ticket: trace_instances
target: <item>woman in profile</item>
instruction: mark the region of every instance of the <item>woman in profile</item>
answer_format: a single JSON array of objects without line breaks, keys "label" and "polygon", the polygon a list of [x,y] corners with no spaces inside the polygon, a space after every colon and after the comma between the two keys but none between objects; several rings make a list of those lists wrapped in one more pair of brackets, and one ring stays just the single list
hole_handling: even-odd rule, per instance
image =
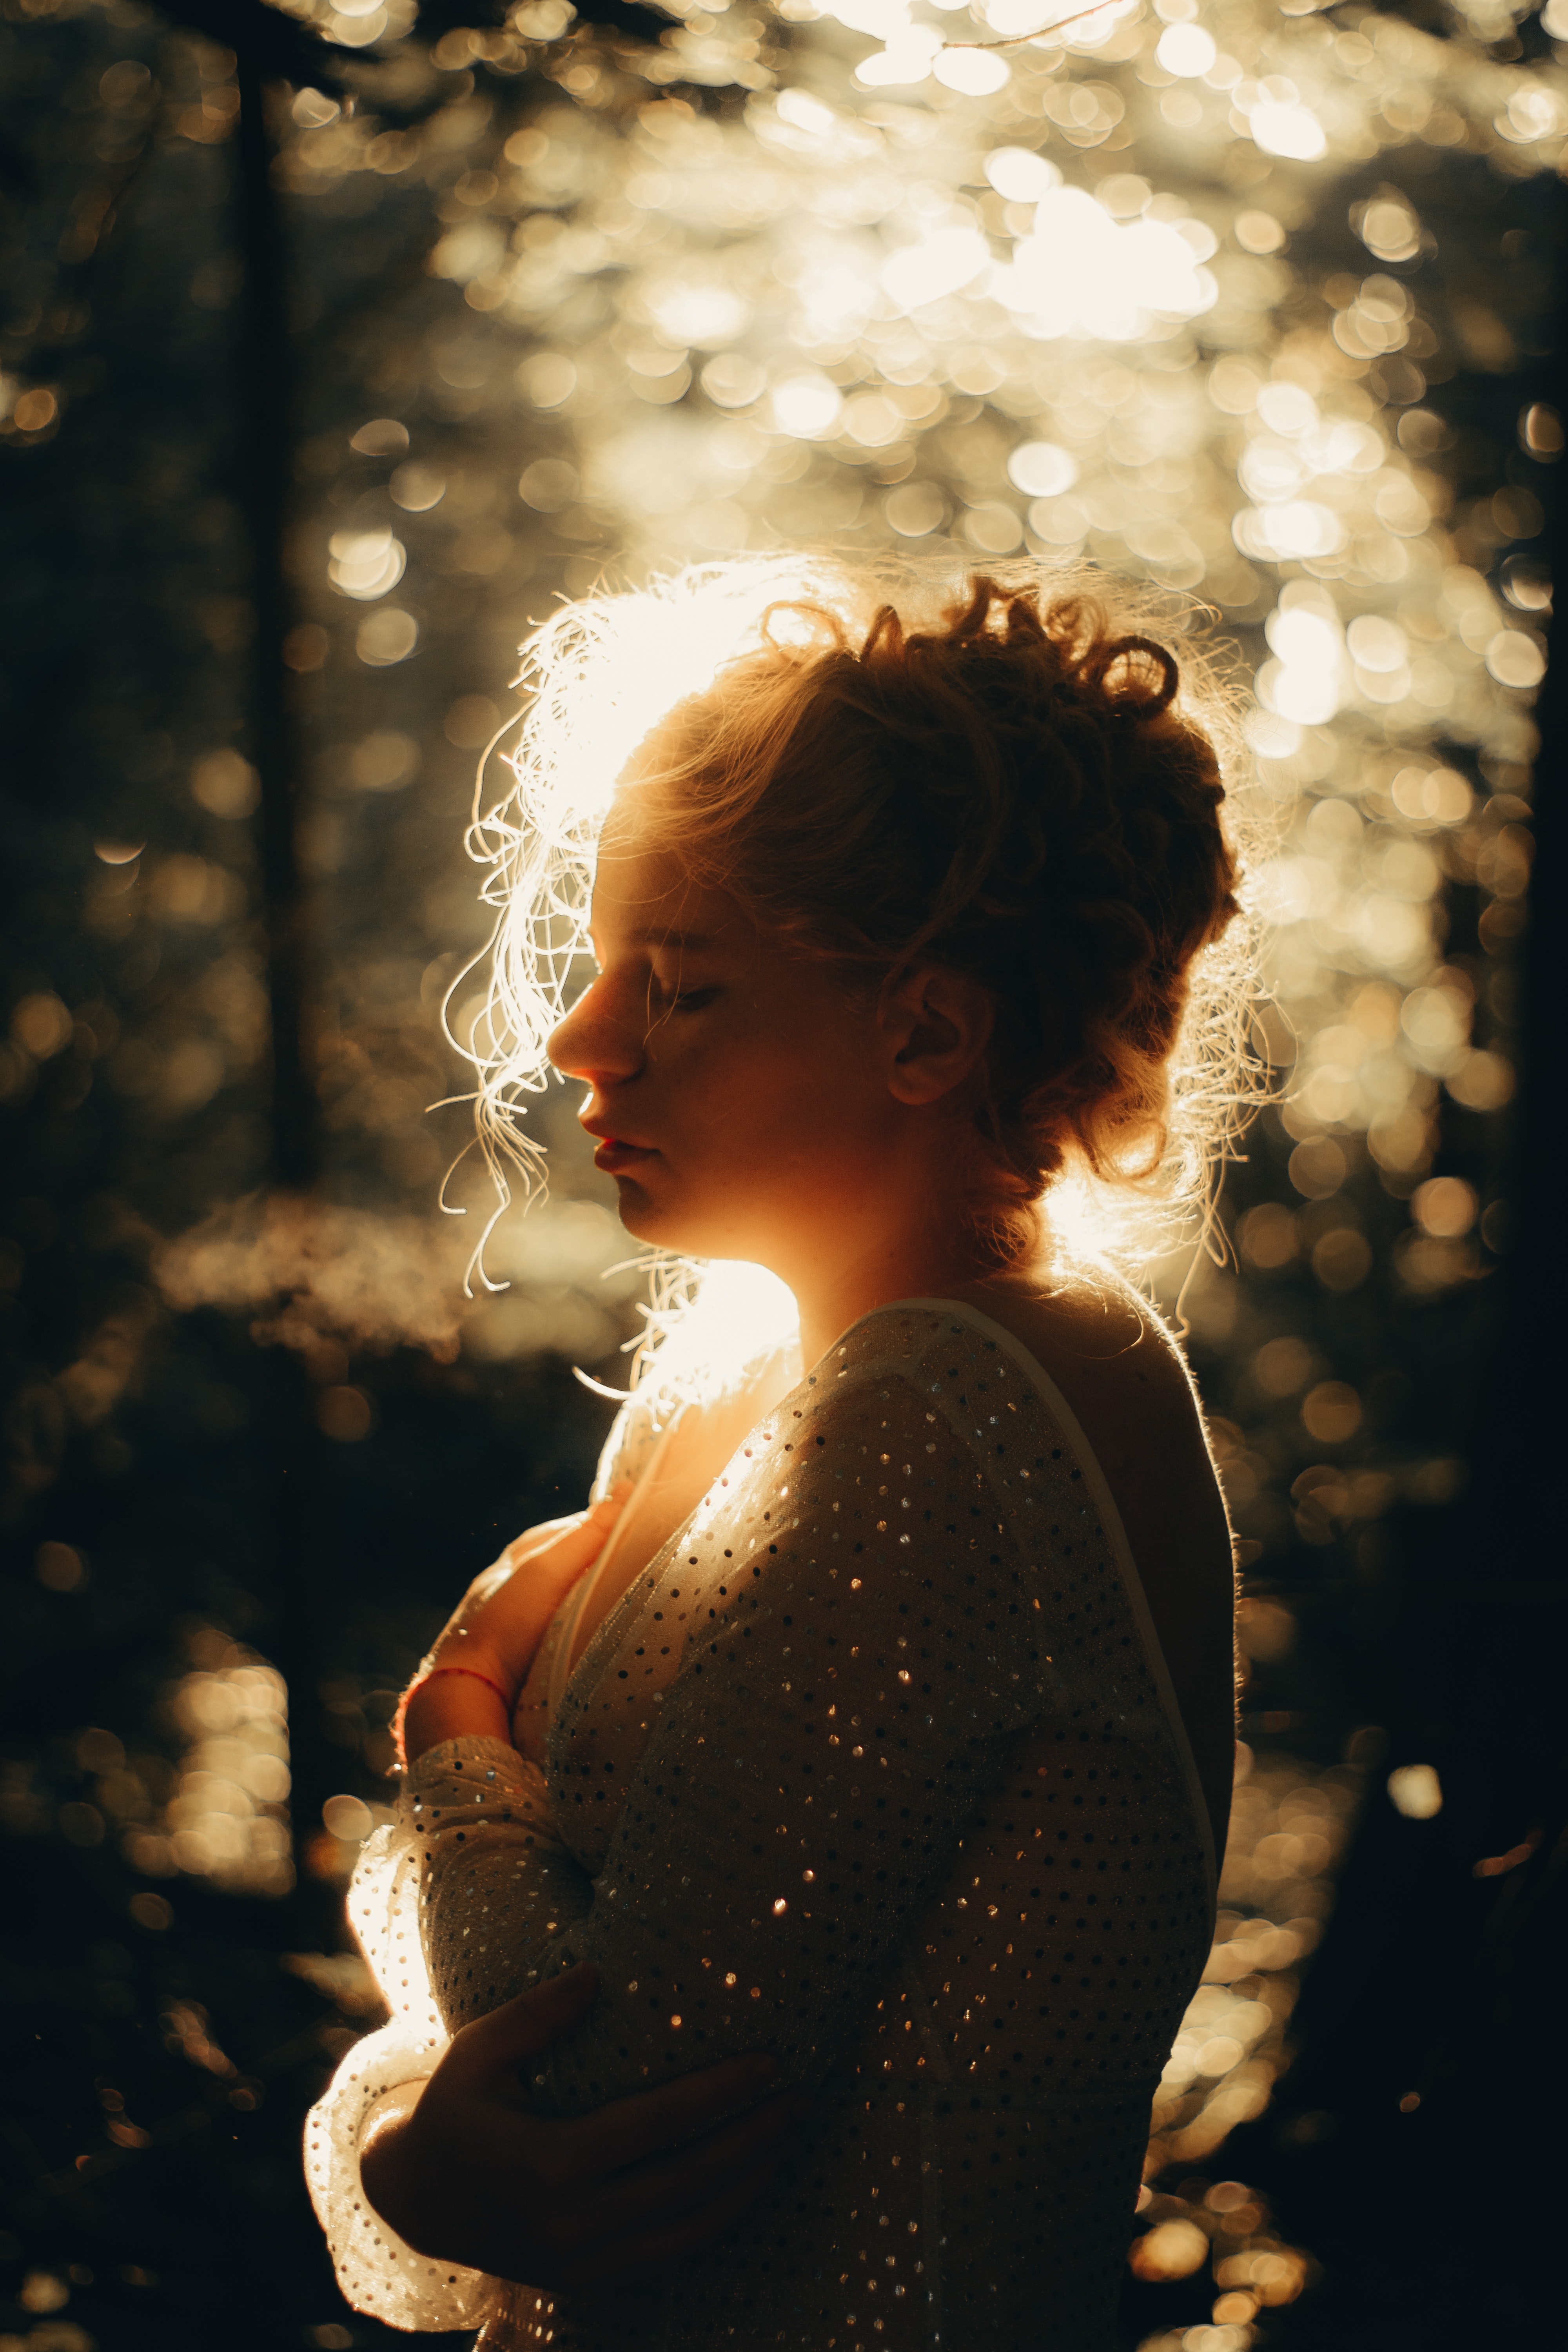
[{"label": "woman in profile", "polygon": [[[589,1513],[523,1538],[471,1590],[406,1698],[400,1810],[355,1880],[354,1913],[395,2018],[353,2053],[312,2122],[311,2176],[349,2300],[407,2328],[483,2325],[483,2346],[589,2352],[1106,2350],[1156,2084],[1208,1952],[1234,1756],[1231,1542],[1189,1375],[1147,1301],[1073,1237],[1082,1203],[1191,1193],[1235,1024],[1237,862],[1223,823],[1222,722],[1196,669],[1128,619],[1116,583],[973,579],[950,594],[751,563],[572,609],[537,639],[513,798],[479,827],[500,877],[489,1141],[550,1064],[587,1089],[581,1115],[638,1241],[718,1269],[648,1359],[609,1436]],[[508,2116],[558,2134],[643,2116],[712,2065],[765,2052],[774,2060],[791,2144],[750,2153],[711,2242],[646,2226],[626,2260],[531,2274],[518,2214],[531,2192],[505,2156]],[[583,1962],[574,2031],[547,2049],[504,2023]],[[632,2168],[583,2199],[582,2244],[609,2244]],[[590,944],[597,971],[563,1017],[565,962]],[[752,1305],[737,1267],[767,1269],[784,1321]]]}]

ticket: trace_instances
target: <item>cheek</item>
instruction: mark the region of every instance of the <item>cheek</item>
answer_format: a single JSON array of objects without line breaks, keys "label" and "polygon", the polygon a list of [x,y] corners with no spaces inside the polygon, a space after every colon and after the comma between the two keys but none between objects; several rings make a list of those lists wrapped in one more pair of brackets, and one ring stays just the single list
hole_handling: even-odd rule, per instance
[{"label": "cheek", "polygon": [[798,1119],[800,1104],[807,1090],[806,1077],[785,1043],[750,1024],[743,1016],[733,1025],[712,1033],[673,1059],[668,1073],[679,1126],[732,1160],[741,1160]]},{"label": "cheek", "polygon": [[838,1162],[864,1149],[873,1138],[875,1100],[861,1039],[847,1034],[829,1008],[806,1003],[779,1020],[764,1006],[749,1007],[694,1055],[689,1072],[696,1105],[688,1131],[700,1138],[711,1162],[736,1170],[764,1164],[776,1172],[786,1166],[798,1172],[811,1161]]}]

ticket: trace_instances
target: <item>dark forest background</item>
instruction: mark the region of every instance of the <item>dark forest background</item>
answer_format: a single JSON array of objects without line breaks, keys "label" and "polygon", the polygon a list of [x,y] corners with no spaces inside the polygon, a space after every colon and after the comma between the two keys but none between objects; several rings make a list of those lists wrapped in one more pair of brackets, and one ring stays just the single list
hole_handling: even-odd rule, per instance
[{"label": "dark forest background", "polygon": [[[574,1362],[614,1381],[636,1319],[626,1278],[605,1287],[607,1188],[571,1158],[516,1293],[465,1318],[435,1188],[463,1137],[462,1111],[425,1112],[458,1083],[438,1007],[484,927],[457,850],[473,774],[527,620],[595,575],[603,532],[563,499],[518,507],[510,480],[568,456],[557,420],[511,390],[515,347],[426,257],[454,188],[570,92],[573,65],[447,0],[362,58],[259,4],[8,1],[0,9],[0,300],[5,960],[0,1276],[7,1475],[0,1616],[0,1822],[5,1832],[0,2352],[338,2352],[386,2336],[340,2301],[300,2177],[302,2113],[374,2008],[342,1918],[346,1870],[385,1796],[391,1706],[453,1592],[513,1531],[582,1499],[612,1407],[573,1381]],[[1528,903],[1453,868],[1442,887],[1448,955],[1521,1077],[1506,1110],[1443,1102],[1431,1173],[1468,1185],[1480,1213],[1464,1260],[1410,1279],[1410,1195],[1343,1138],[1331,1182],[1275,1108],[1227,1175],[1224,1220],[1255,1245],[1194,1297],[1193,1359],[1247,1486],[1242,1526],[1255,1637],[1242,1727],[1253,1755],[1360,1791],[1325,1935],[1304,1968],[1274,2096],[1203,2164],[1162,2177],[1163,2213],[1203,2212],[1214,2180],[1239,2181],[1305,2263],[1306,2293],[1259,2314],[1254,2340],[1291,2352],[1549,2342],[1560,2327],[1551,2156],[1561,2130],[1564,1908],[1558,1094],[1564,730],[1561,665],[1542,689],[1539,758],[1470,777],[1538,850]],[[1456,163],[1442,193],[1444,249],[1501,277],[1512,357],[1450,369],[1439,394],[1456,489],[1473,505],[1520,489],[1544,519],[1521,555],[1546,573],[1560,532],[1562,180],[1493,182]],[[395,561],[356,515],[388,483],[420,568],[395,611],[315,584],[338,567]],[[1122,2339],[1203,2348],[1213,2284],[1129,2275]],[[312,182],[299,142],[353,87],[389,142],[384,171]],[[567,44],[613,81],[667,20],[603,0]],[[1313,1255],[1349,1199],[1368,1263],[1346,1284]],[[1401,1811],[1388,1781],[1426,1766],[1442,1801]],[[214,1828],[224,1773],[250,1790],[238,1830]],[[689,105],[722,113],[733,92],[680,82]]]}]

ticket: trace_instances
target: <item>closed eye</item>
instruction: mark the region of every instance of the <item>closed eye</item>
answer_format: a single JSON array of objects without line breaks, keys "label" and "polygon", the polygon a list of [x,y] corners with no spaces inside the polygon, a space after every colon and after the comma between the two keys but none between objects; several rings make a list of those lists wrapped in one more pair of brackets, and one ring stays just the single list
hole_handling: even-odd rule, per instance
[{"label": "closed eye", "polygon": [[649,977],[647,994],[647,1015],[650,1024],[657,1026],[676,1015],[699,1014],[724,992],[716,984],[683,990],[677,983],[668,987],[654,974]]}]

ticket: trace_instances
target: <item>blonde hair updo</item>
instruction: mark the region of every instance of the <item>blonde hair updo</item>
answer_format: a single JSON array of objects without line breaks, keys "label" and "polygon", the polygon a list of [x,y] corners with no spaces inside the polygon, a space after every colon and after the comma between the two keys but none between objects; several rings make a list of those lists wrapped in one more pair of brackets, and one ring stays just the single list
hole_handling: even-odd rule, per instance
[{"label": "blonde hair updo", "polygon": [[[526,646],[515,792],[477,819],[470,845],[491,868],[493,984],[486,1019],[471,1040],[480,1137],[505,1193],[504,1156],[537,1173],[538,1150],[517,1128],[522,1096],[545,1083],[544,1042],[566,999],[568,961],[583,947],[595,848],[607,807],[648,794],[658,839],[697,879],[731,890],[765,929],[875,992],[917,961],[942,964],[982,982],[996,1009],[976,1122],[994,1179],[974,1212],[1005,1260],[1031,1246],[1042,1199],[1071,1179],[1078,1196],[1174,1208],[1205,1199],[1208,1173],[1253,1087],[1245,1040],[1253,942],[1237,917],[1238,851],[1224,819],[1237,743],[1230,700],[1196,649],[1111,576],[1016,564],[970,577],[888,576],[835,562],[752,560],[694,570],[642,592],[568,607]],[[598,692],[585,740],[571,719]]]},{"label": "blonde hair updo", "polygon": [[923,628],[883,603],[858,644],[832,608],[795,602],[767,615],[767,648],[727,666],[710,690],[673,715],[635,793],[657,793],[658,839],[696,879],[726,887],[773,934],[884,983],[918,960],[943,964],[983,983],[996,1008],[979,1123],[997,1169],[992,1220],[1023,1242],[1020,1220],[1072,1160],[1102,1182],[1146,1180],[1159,1170],[1170,1140],[1170,1061],[1188,1003],[1193,961],[1236,917],[1237,859],[1220,822],[1225,789],[1212,737],[1178,701],[1182,674],[1169,648],[1117,623],[1101,597],[1076,592],[1044,602],[1038,587],[983,577]]}]

